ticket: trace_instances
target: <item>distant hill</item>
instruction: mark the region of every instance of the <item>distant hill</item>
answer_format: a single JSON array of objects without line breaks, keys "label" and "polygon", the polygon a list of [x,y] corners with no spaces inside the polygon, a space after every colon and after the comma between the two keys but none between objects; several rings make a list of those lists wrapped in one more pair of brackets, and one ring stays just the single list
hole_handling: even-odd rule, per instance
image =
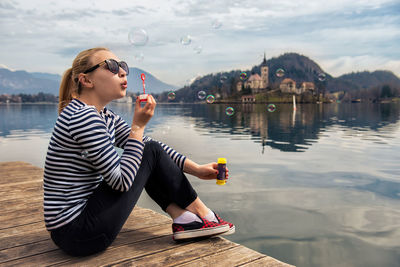
[{"label": "distant hill", "polygon": [[32,74],[25,71],[13,71],[4,68],[0,68],[0,94],[18,94],[22,93],[29,94],[36,94],[40,92],[53,94],[58,95],[59,86],[59,82],[53,79],[43,78],[45,75],[34,76],[36,74]]},{"label": "distant hill", "polygon": [[179,87],[177,86],[168,84],[161,81],[149,73],[141,69],[137,68],[130,68],[130,73],[128,76],[128,91],[135,92],[133,93],[142,92],[143,90],[142,81],[140,77],[141,73],[144,73],[146,76],[145,82],[146,86],[146,93],[157,94],[167,91],[175,90]]},{"label": "distant hill", "polygon": [[[297,88],[303,82],[313,82],[320,91],[334,92],[341,91],[351,91],[370,88],[387,84],[400,88],[400,79],[390,71],[361,72],[346,74],[339,77],[334,77],[326,72],[315,62],[306,56],[295,53],[286,53],[278,57],[273,57],[265,62],[269,68],[269,88],[277,88],[284,78],[291,78],[296,82]],[[197,97],[197,92],[201,90],[209,94],[218,95],[224,99],[231,97],[241,97],[236,91],[236,85],[239,80],[239,76],[242,71],[240,70],[233,70],[228,72],[209,74],[197,79],[190,85],[175,91],[176,97],[173,101],[177,102],[182,101],[188,102],[199,101]],[[260,70],[261,63],[248,70],[243,70],[247,73],[248,77],[254,73],[260,74]],[[278,77],[275,72],[279,69],[283,69],[285,73],[283,77]],[[319,73],[324,73],[326,77],[322,82],[318,78]],[[167,100],[167,93],[160,94],[160,100]],[[224,77],[223,82],[221,82],[221,77]]]},{"label": "distant hill", "polygon": [[358,89],[367,89],[373,87],[380,86],[384,84],[394,85],[392,86],[400,87],[400,79],[396,75],[389,71],[383,71],[381,70],[379,71],[370,72],[366,71],[353,73],[343,75],[338,77],[338,80],[350,83],[357,85]]},{"label": "distant hill", "polygon": [[[18,94],[22,93],[27,94],[36,94],[40,92],[53,94],[54,95],[58,95],[61,76],[57,74],[34,72],[30,73],[22,70],[14,71],[4,68],[0,68],[0,94]],[[135,92],[142,92],[142,82],[140,78],[140,73],[145,73],[146,77],[146,88],[148,93],[160,93],[164,91],[168,91],[177,89],[177,86],[167,84],[159,80],[149,73],[143,70],[136,68],[130,68],[130,73],[128,76],[128,91]]]},{"label": "distant hill", "polygon": [[[278,84],[285,78],[290,78],[296,81],[297,85],[303,82],[318,82],[318,74],[322,73],[326,74],[326,80],[328,81],[333,78],[324,72],[318,64],[307,57],[296,53],[286,53],[278,57],[274,57],[266,61],[269,69],[269,81],[270,85]],[[250,73],[260,73],[260,65],[256,65],[251,69]],[[285,71],[284,76],[280,78],[276,76],[276,72],[278,69],[282,69]]]},{"label": "distant hill", "polygon": [[37,78],[44,79],[52,80],[58,82],[58,84],[61,80],[61,76],[58,74],[53,74],[38,72],[34,72],[30,73],[30,74]]}]

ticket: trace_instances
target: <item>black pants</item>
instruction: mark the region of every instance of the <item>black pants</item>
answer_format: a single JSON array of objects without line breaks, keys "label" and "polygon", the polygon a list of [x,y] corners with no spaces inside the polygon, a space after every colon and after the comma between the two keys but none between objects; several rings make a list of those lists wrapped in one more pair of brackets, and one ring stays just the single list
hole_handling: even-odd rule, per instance
[{"label": "black pants", "polygon": [[141,164],[130,190],[126,192],[119,192],[114,190],[104,182],[101,183],[88,200],[86,206],[80,215],[70,223],[60,228],[51,231],[51,237],[57,246],[70,255],[79,256],[84,256],[96,253],[106,249],[115,239],[137,202],[144,188],[151,198],[165,211],[169,204],[174,203],[184,209],[196,199],[198,196],[181,170],[156,141],[146,142]]}]

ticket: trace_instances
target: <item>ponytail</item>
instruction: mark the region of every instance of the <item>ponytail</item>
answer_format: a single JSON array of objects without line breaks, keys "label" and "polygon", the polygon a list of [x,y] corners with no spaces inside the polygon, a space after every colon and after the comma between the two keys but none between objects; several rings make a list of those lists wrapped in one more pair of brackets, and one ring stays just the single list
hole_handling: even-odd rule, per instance
[{"label": "ponytail", "polygon": [[60,114],[65,107],[71,102],[72,98],[72,92],[74,89],[74,83],[72,79],[72,68],[69,68],[64,72],[60,86],[59,91],[59,98],[58,113]]}]

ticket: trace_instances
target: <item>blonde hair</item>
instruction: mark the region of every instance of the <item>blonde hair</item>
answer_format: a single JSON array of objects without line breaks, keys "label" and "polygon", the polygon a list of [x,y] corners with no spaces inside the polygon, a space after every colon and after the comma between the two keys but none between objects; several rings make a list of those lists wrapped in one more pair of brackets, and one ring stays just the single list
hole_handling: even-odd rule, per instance
[{"label": "blonde hair", "polygon": [[83,72],[90,67],[91,61],[92,56],[99,51],[111,51],[107,48],[103,47],[97,47],[82,51],[77,55],[73,62],[72,67],[66,70],[63,75],[60,86],[59,91],[59,102],[58,109],[59,115],[65,107],[71,102],[73,98],[79,95],[81,91],[81,87],[78,79],[78,75]]}]

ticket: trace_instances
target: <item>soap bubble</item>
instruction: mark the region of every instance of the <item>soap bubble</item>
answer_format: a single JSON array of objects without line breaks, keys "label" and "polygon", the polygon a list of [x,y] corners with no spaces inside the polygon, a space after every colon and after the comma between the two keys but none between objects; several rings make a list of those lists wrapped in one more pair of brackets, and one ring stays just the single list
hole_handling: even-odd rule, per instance
[{"label": "soap bubble", "polygon": [[218,19],[214,19],[211,24],[211,25],[214,29],[218,29],[222,26],[222,22]]},{"label": "soap bubble", "polygon": [[274,112],[276,109],[276,108],[275,104],[270,104],[267,106],[267,110],[270,112]]},{"label": "soap bubble", "polygon": [[230,116],[234,115],[234,111],[235,112],[233,107],[230,107],[226,108],[226,112],[225,110],[226,115]]},{"label": "soap bubble", "polygon": [[187,35],[180,38],[182,39],[180,41],[182,45],[190,45],[192,40],[191,41],[191,37],[190,35]]},{"label": "soap bubble", "polygon": [[139,53],[134,55],[134,60],[138,62],[142,62],[144,58],[144,54],[141,52]]},{"label": "soap bubble", "polygon": [[206,101],[208,104],[212,104],[215,100],[215,97],[212,95],[208,95],[206,99]]},{"label": "soap bubble", "polygon": [[193,49],[196,54],[200,54],[202,51],[202,46],[200,45],[198,45],[193,48]]},{"label": "soap bubble", "polygon": [[227,81],[228,78],[224,75],[220,77],[220,82],[223,83],[226,81]]},{"label": "soap bubble", "polygon": [[247,79],[247,73],[245,72],[241,72],[240,75],[240,79],[243,81]]},{"label": "soap bubble", "polygon": [[87,158],[89,153],[88,152],[87,150],[82,150],[81,153],[81,157],[83,158]]},{"label": "soap bubble", "polygon": [[199,91],[198,93],[198,97],[200,100],[204,100],[206,96],[206,92],[204,91]]},{"label": "soap bubble", "polygon": [[326,74],[324,73],[319,73],[318,76],[318,80],[322,82],[325,81],[326,77]]},{"label": "soap bubble", "polygon": [[176,96],[175,92],[171,91],[168,93],[168,99],[170,100],[174,100]]},{"label": "soap bubble", "polygon": [[149,38],[148,37],[147,32],[143,29],[133,29],[129,32],[128,37],[128,39],[131,44],[135,46],[143,46],[147,44]]},{"label": "soap bubble", "polygon": [[276,76],[279,77],[283,77],[285,75],[285,71],[282,69],[280,68],[276,70]]}]

